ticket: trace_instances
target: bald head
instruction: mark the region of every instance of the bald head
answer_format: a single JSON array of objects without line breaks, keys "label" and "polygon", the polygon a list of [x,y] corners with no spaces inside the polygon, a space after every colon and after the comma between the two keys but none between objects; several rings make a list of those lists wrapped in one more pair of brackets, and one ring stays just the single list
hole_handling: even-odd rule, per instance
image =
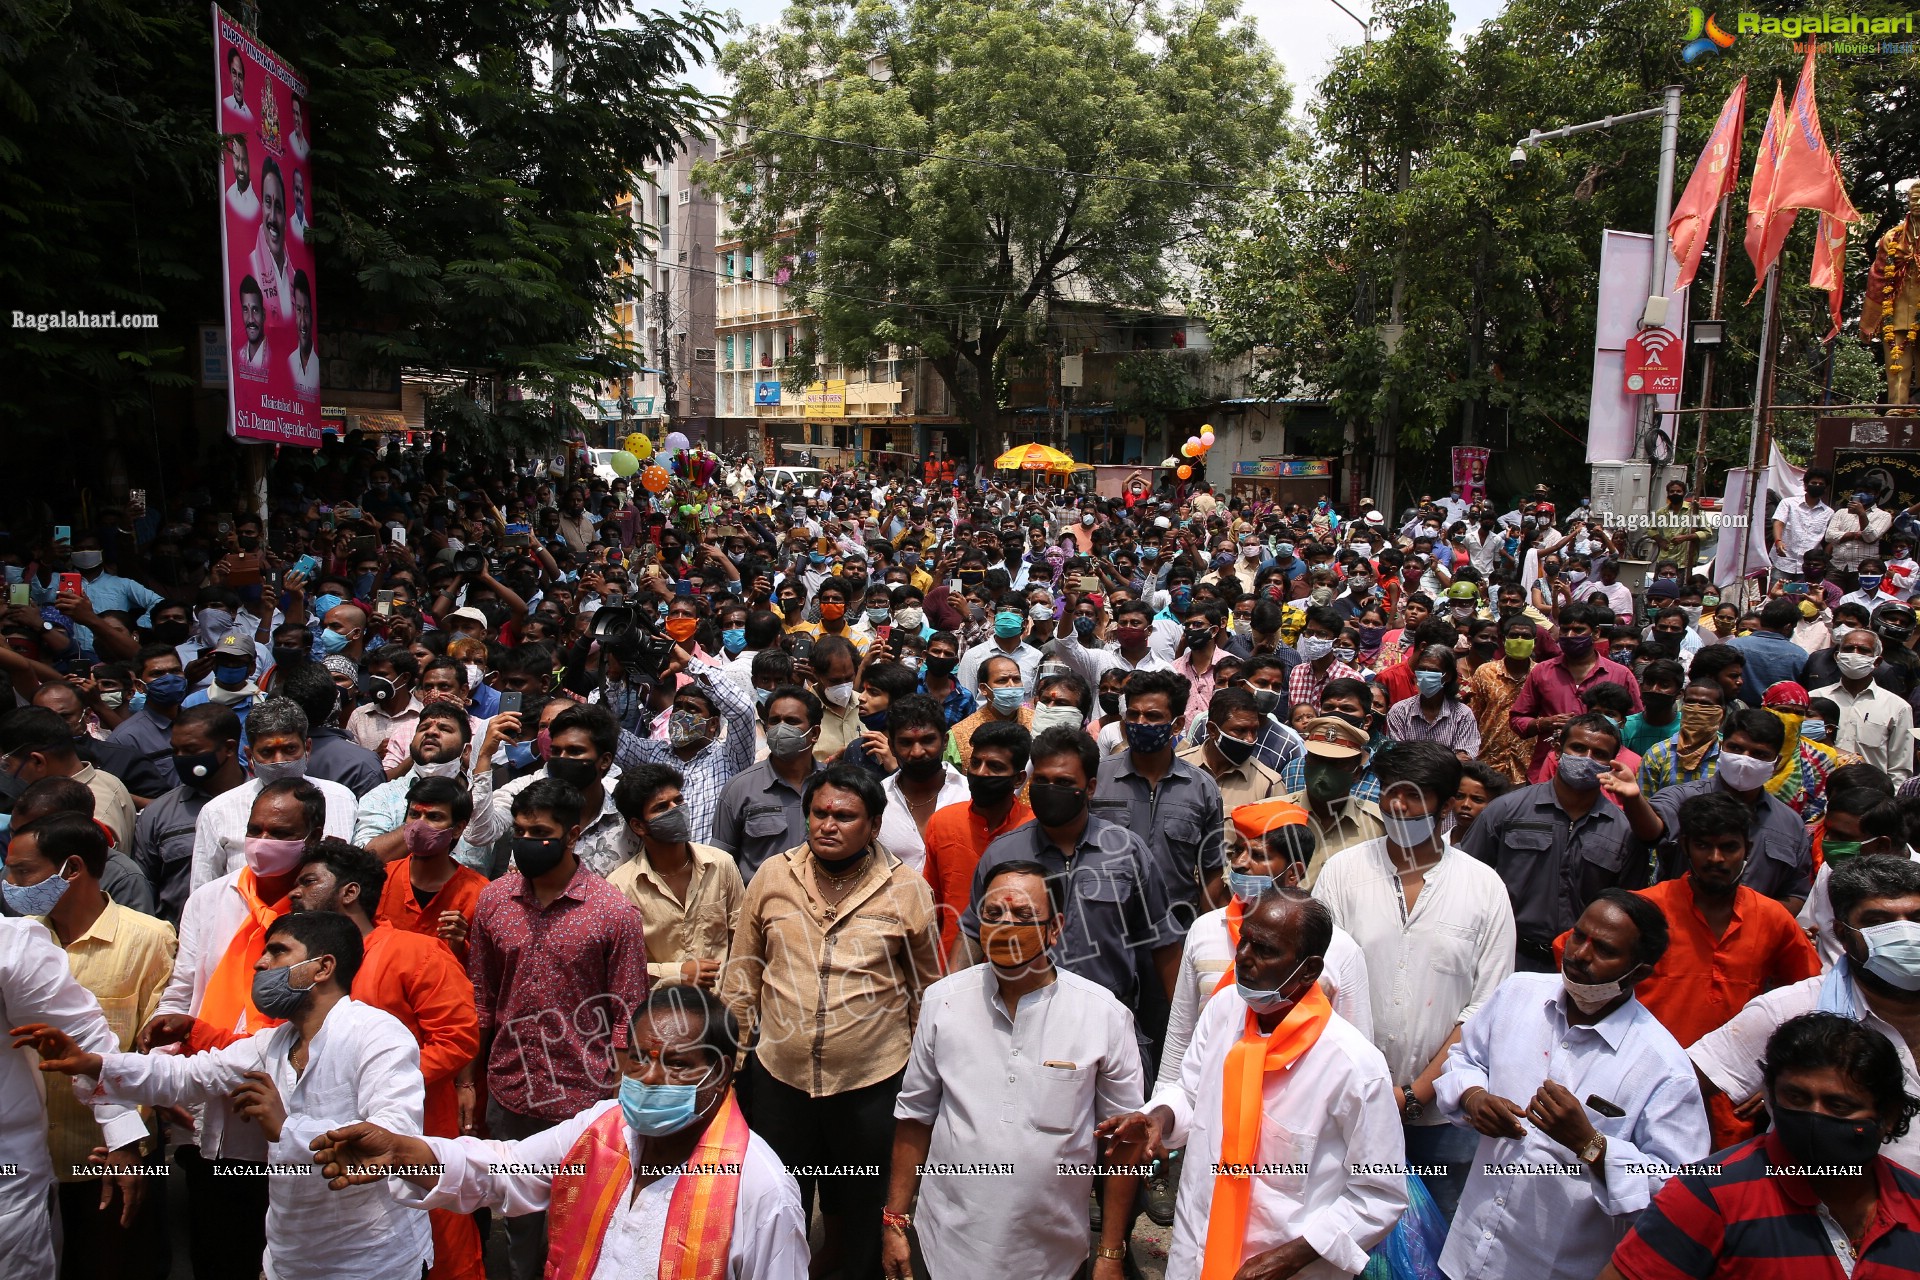
[{"label": "bald head", "polygon": [[75,690],[65,683],[47,683],[36,690],[31,699],[32,705],[52,711],[62,719],[76,736],[85,732],[85,707]]}]

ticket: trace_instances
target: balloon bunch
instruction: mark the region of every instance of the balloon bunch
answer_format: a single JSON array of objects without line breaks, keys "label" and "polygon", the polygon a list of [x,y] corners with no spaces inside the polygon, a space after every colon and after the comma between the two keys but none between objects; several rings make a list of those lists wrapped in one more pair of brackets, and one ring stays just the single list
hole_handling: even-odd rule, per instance
[{"label": "balloon bunch", "polygon": [[[1203,424],[1199,434],[1191,437],[1181,448],[1182,456],[1198,461],[1204,461],[1206,455],[1215,444],[1216,438],[1211,424]],[[1182,481],[1189,479],[1193,473],[1193,466],[1183,463],[1177,468],[1176,475]]]}]

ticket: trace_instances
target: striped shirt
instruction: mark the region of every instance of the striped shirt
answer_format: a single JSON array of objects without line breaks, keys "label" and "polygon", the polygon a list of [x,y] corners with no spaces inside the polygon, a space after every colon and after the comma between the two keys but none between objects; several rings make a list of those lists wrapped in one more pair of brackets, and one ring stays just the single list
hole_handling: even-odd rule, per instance
[{"label": "striped shirt", "polygon": [[[1837,1280],[1846,1275],[1819,1204],[1805,1179],[1770,1175],[1770,1165],[1793,1163],[1776,1135],[1768,1134],[1717,1154],[1717,1170],[1684,1173],[1667,1182],[1613,1253],[1612,1264],[1626,1280],[1673,1280],[1680,1277],[1738,1277],[1742,1280]],[[1852,1280],[1889,1280],[1920,1275],[1920,1177],[1881,1156],[1874,1161],[1879,1201],[1851,1269]]]}]

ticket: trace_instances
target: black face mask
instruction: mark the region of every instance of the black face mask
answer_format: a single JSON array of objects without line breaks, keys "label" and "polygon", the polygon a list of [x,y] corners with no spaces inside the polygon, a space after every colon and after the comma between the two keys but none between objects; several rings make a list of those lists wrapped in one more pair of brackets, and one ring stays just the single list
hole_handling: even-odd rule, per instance
[{"label": "black face mask", "polygon": [[940,775],[944,762],[939,756],[901,763],[899,770],[900,776],[910,781],[925,783]]},{"label": "black face mask", "polygon": [[1099,704],[1104,715],[1109,716],[1117,716],[1119,712],[1119,703],[1121,695],[1117,692],[1103,692],[1098,694]]},{"label": "black face mask", "polygon": [[972,798],[976,803],[992,807],[1004,803],[1013,793],[1019,780],[1015,775],[990,775],[968,774],[967,779]]},{"label": "black face mask", "polygon": [[1674,717],[1678,695],[1647,694],[1643,691],[1644,717],[1651,722],[1662,724],[1670,722]]},{"label": "black face mask", "polygon": [[276,646],[271,651],[276,665],[288,662],[297,662],[309,657],[309,649],[289,646]]},{"label": "black face mask", "polygon": [[548,759],[546,767],[548,777],[583,791],[594,785],[599,780],[599,771],[596,761],[567,758],[553,757]]},{"label": "black face mask", "polygon": [[218,753],[199,753],[191,754],[175,753],[174,758],[176,774],[181,782],[198,790],[206,791],[211,787],[212,779],[222,766]]},{"label": "black face mask", "polygon": [[928,656],[925,661],[926,673],[942,679],[951,678],[958,667],[959,659],[952,657],[934,657]]},{"label": "black face mask", "polygon": [[1839,1119],[1815,1112],[1773,1107],[1772,1112],[1773,1125],[1789,1155],[1798,1164],[1812,1166],[1869,1166],[1882,1145],[1882,1132],[1877,1116],[1854,1120]]},{"label": "black face mask", "polygon": [[176,646],[186,641],[190,634],[190,625],[184,621],[159,621],[152,624],[151,630],[157,642]]},{"label": "black face mask", "polygon": [[539,839],[515,836],[511,841],[513,863],[523,876],[531,878],[541,876],[559,864],[566,851],[565,841],[559,838]]},{"label": "black face mask", "polygon": [[1035,782],[1029,786],[1029,801],[1037,819],[1043,827],[1059,827],[1071,823],[1084,811],[1087,801],[1086,789],[1061,785]]}]

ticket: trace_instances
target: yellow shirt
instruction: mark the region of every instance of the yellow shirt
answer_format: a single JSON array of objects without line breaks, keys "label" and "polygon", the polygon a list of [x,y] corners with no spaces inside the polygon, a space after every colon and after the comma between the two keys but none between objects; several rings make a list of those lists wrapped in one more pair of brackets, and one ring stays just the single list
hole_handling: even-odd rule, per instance
[{"label": "yellow shirt", "polygon": [[[178,943],[171,925],[110,901],[86,933],[64,944],[73,978],[95,996],[123,1051],[130,1051],[138,1031],[151,1017],[170,978]],[[78,1102],[70,1088],[52,1087],[46,1090],[50,1148],[57,1179],[62,1182],[90,1181],[94,1175],[87,1172],[89,1155],[102,1141],[101,1131],[90,1110]]]},{"label": "yellow shirt", "polygon": [[644,924],[649,975],[658,983],[682,983],[681,965],[686,959],[726,961],[745,887],[733,856],[711,846],[690,842],[693,871],[684,902],[676,897],[664,879],[652,868],[645,846],[629,832],[635,855],[612,870],[606,880],[640,911]]}]

